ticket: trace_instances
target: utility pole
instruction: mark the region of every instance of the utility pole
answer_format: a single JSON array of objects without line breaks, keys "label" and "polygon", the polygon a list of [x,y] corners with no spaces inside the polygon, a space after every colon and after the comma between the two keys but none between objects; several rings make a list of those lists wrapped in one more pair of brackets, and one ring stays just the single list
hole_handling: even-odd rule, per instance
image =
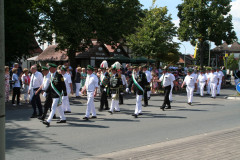
[{"label": "utility pole", "polygon": [[5,77],[4,79],[5,71],[4,65],[5,63],[5,42],[4,25],[4,0],[0,0],[0,160],[5,160]]}]

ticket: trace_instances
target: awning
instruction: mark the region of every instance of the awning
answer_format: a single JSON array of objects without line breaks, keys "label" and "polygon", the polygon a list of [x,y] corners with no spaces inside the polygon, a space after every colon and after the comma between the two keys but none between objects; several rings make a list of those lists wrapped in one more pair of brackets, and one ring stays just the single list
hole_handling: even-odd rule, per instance
[{"label": "awning", "polygon": [[39,57],[37,56],[33,56],[35,57],[31,57],[26,60],[28,61],[37,61],[35,60]]},{"label": "awning", "polygon": [[131,59],[132,63],[149,63],[147,62],[152,63],[157,62],[155,60],[144,58],[146,57],[136,57],[138,58]]},{"label": "awning", "polygon": [[131,63],[132,62],[130,58],[122,55],[118,55],[107,59],[107,61],[117,61],[121,63]]}]

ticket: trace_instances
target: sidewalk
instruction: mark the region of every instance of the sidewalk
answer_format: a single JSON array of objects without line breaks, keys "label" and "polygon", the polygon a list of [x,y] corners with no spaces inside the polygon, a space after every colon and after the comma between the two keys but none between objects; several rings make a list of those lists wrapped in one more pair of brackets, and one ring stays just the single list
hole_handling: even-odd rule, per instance
[{"label": "sidewalk", "polygon": [[101,155],[94,157],[85,158],[84,160],[158,160],[156,159],[163,160],[170,160],[168,159],[177,160],[240,160],[240,127],[236,128],[228,129],[229,130],[218,131],[210,133],[179,139],[161,143],[149,145],[145,146],[117,152]]}]

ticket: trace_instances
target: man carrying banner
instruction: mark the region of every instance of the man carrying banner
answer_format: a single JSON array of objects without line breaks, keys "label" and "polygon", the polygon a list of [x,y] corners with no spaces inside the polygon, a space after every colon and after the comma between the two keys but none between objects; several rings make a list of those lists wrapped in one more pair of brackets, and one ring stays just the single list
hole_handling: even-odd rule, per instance
[{"label": "man carrying banner", "polygon": [[[142,96],[144,93],[145,86],[147,85],[147,79],[146,74],[141,71],[140,72],[138,66],[134,66],[133,68],[134,68],[132,75],[132,79],[131,77],[129,86],[132,86],[130,85],[134,84],[134,89],[136,92],[136,105],[134,114],[131,115],[135,117],[136,118],[138,118],[138,115],[142,115],[142,105],[141,100],[142,102]],[[126,88],[126,92],[130,91],[129,90],[129,88]]]},{"label": "man carrying banner", "polygon": [[50,123],[56,111],[57,108],[60,116],[60,121],[56,122],[59,123],[66,123],[66,118],[65,118],[63,110],[61,106],[62,102],[62,96],[67,96],[66,88],[63,76],[57,72],[57,65],[50,63],[49,64],[49,69],[51,73],[50,80],[50,84],[47,89],[46,92],[48,94],[52,97],[52,109],[50,114],[47,120],[42,122],[44,123],[43,124],[47,125],[48,128],[50,125]]}]

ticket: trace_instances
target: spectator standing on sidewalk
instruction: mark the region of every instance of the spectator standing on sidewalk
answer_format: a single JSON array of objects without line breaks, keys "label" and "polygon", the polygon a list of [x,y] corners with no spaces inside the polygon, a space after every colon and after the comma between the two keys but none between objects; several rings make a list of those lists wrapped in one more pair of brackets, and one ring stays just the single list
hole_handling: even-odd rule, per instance
[{"label": "spectator standing on sidewalk", "polygon": [[[81,77],[81,88],[83,88],[85,84],[86,78],[87,77],[86,70],[85,68],[82,68]],[[83,94],[86,95],[86,91],[84,91]]]},{"label": "spectator standing on sidewalk", "polygon": [[12,76],[12,81],[14,82],[13,87],[12,102],[13,106],[16,106],[15,102],[15,98],[17,95],[17,105],[21,105],[20,100],[20,90],[21,86],[20,81],[22,74],[21,76],[21,73],[19,77],[17,74],[18,69],[17,68],[13,68],[12,71],[13,75]]},{"label": "spectator standing on sidewalk", "polygon": [[76,91],[75,92],[76,98],[79,98],[80,97],[79,94],[81,86],[81,71],[82,71],[81,67],[77,67],[76,71],[75,80]]},{"label": "spectator standing on sidewalk", "polygon": [[27,104],[28,101],[28,97],[29,97],[28,93],[30,81],[31,78],[28,74],[28,69],[26,68],[23,69],[23,74],[21,78],[22,82],[22,92],[24,95],[24,99]]},{"label": "spectator standing on sidewalk", "polygon": [[10,85],[9,80],[10,80],[9,67],[7,66],[5,66],[5,102],[8,102],[9,100]]}]

